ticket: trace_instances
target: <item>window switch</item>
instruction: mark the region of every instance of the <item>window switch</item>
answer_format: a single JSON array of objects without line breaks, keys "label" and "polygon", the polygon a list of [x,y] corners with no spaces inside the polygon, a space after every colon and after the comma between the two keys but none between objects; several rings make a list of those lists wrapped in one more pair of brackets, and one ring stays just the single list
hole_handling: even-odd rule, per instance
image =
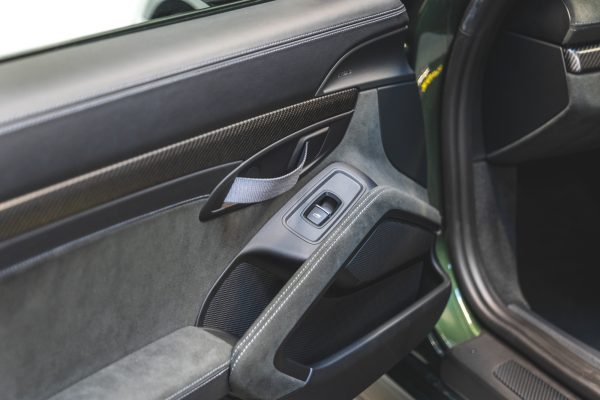
[{"label": "window switch", "polygon": [[304,212],[304,217],[313,224],[319,227],[323,226],[337,210],[341,203],[338,197],[331,193],[326,192],[320,195],[315,202]]},{"label": "window switch", "polygon": [[309,211],[306,215],[306,217],[309,221],[318,226],[322,226],[330,217],[330,213],[326,210],[319,206],[320,205],[315,204]]},{"label": "window switch", "polygon": [[333,198],[331,194],[326,194],[315,204],[317,205],[322,209],[326,211],[329,215],[332,215],[337,209],[340,203],[336,198]]}]

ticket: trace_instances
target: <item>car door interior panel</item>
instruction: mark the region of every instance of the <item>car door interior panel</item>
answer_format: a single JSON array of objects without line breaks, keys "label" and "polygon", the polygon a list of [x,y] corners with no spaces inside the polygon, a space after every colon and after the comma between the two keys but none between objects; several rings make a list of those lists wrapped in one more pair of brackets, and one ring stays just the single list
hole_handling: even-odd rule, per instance
[{"label": "car door interior panel", "polygon": [[0,62],[0,170],[0,217],[0,385],[3,399],[224,399],[352,399],[425,339],[442,312],[450,293],[450,280],[430,255],[442,223],[439,212],[428,200],[425,138],[418,87],[404,47],[408,16],[399,0],[272,0],[214,14]]}]

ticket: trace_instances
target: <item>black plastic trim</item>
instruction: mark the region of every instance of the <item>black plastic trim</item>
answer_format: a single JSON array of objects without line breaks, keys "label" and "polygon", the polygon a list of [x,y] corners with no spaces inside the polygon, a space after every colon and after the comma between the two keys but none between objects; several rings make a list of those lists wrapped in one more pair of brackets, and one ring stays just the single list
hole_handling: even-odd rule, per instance
[{"label": "black plastic trim", "polygon": [[514,7],[507,19],[509,28],[513,31],[520,33],[559,45],[573,46],[590,43],[600,39],[600,13],[597,2],[588,0],[521,0],[516,2]]},{"label": "black plastic trim", "polygon": [[412,81],[396,85],[378,88],[378,98],[381,134],[385,154],[394,167],[421,185],[427,188],[427,149],[425,143],[425,131],[421,101],[416,81]]},{"label": "black plastic trim", "polygon": [[447,303],[451,287],[449,279],[437,263],[433,262],[427,267],[440,280],[436,287],[430,290],[411,305],[389,320],[355,342],[320,362],[311,366],[311,372],[305,387],[285,397],[285,400],[306,399],[326,400],[336,399],[343,400],[352,398],[360,393],[363,389],[380,376],[392,365],[417,346],[438,319]]},{"label": "black plastic trim", "polygon": [[[367,186],[364,179],[360,179],[360,174],[353,174],[341,169],[339,170],[334,170],[331,174],[314,186],[306,196],[292,207],[285,207],[286,213],[282,219],[282,223],[289,232],[306,242],[311,244],[315,244],[321,241],[325,234],[331,230],[335,224],[341,217],[364,191]],[[324,225],[317,226],[307,220],[304,215],[308,207],[318,201],[326,192],[337,198],[338,202],[338,207],[336,211]]]},{"label": "black plastic trim", "polygon": [[[484,93],[482,107],[486,149],[488,154],[500,150],[537,129],[567,107],[569,103],[569,90],[567,83],[562,48],[524,36],[507,33],[502,33],[496,41],[487,64],[483,89]],[[572,132],[568,132],[567,136],[572,137]]]},{"label": "black plastic trim", "polygon": [[406,58],[404,47],[407,27],[403,28],[372,39],[353,48],[340,59],[331,70],[317,91],[316,95],[322,95],[349,88],[356,88],[363,90],[386,85],[414,80],[414,73]]}]

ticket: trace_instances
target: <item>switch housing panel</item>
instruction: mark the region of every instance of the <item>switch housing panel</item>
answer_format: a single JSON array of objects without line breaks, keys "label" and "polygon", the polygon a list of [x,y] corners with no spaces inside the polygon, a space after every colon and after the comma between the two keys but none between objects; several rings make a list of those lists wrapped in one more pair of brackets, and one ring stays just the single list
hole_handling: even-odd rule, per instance
[{"label": "switch housing panel", "polygon": [[340,169],[336,169],[322,180],[306,195],[287,212],[283,220],[284,225],[295,234],[308,242],[315,243],[319,241],[339,217],[348,207],[365,189],[364,185],[354,176],[347,171]]},{"label": "switch housing panel", "polygon": [[331,192],[325,192],[319,197],[317,201],[309,206],[304,213],[304,217],[313,224],[319,227],[325,225],[330,218],[334,215],[341,205],[341,200]]}]

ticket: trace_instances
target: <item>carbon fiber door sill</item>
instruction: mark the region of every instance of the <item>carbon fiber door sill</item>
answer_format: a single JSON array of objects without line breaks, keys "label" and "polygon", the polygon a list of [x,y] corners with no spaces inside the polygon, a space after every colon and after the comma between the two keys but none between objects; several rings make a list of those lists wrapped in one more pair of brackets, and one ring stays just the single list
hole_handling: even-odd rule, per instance
[{"label": "carbon fiber door sill", "polygon": [[496,378],[523,400],[568,400],[568,398],[520,363],[514,360],[510,360],[496,367],[493,373]]}]

